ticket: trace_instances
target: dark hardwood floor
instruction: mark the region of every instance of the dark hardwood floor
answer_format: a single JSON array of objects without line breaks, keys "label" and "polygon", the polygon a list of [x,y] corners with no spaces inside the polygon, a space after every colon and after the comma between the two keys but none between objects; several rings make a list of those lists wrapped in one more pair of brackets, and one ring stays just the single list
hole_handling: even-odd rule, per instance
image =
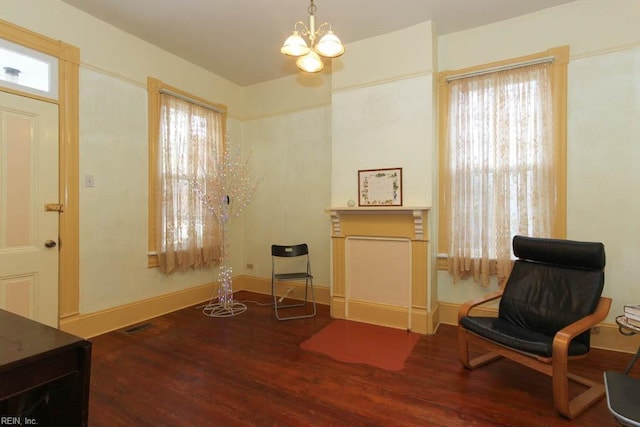
[{"label": "dark hardwood floor", "polygon": [[[89,421],[91,427],[110,426],[605,426],[617,425],[603,400],[573,421],[560,418],[553,408],[550,378],[509,361],[502,360],[474,371],[467,371],[457,362],[456,327],[442,325],[435,335],[421,337],[401,372],[391,372],[368,366],[342,363],[323,355],[303,350],[298,345],[331,322],[328,307],[322,305],[316,318],[282,322],[275,319],[271,307],[248,303],[248,311],[234,318],[210,318],[194,307],[185,309],[150,320],[151,326],[132,334],[117,331],[93,338]],[[623,370],[632,355],[593,349],[588,359],[572,362],[575,371],[601,382],[604,369]],[[235,299],[268,302],[269,297],[240,291]]]}]

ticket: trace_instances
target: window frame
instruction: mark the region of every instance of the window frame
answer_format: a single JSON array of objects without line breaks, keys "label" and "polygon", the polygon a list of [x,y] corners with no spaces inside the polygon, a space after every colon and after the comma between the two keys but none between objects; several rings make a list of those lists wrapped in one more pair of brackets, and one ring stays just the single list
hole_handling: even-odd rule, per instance
[{"label": "window frame", "polygon": [[[226,105],[212,102],[171,86],[153,77],[147,77],[148,106],[148,220],[148,243],[147,264],[148,268],[155,268],[159,267],[156,242],[156,228],[157,217],[155,212],[156,194],[156,188],[157,158],[161,107],[160,100],[160,95],[162,90],[170,92],[197,103],[222,111],[222,135],[225,136],[227,131],[227,120],[228,114]],[[224,151],[226,141],[223,138],[222,145]]]},{"label": "window frame", "polygon": [[[46,78],[48,89],[41,89],[23,82],[14,82],[10,80],[0,79],[0,86],[16,91],[25,92],[38,98],[47,99],[58,101],[60,97],[60,87],[59,78],[61,63],[61,59],[55,55],[16,43],[9,40],[0,38],[0,49],[4,50],[11,54],[24,57],[31,61],[38,62],[46,65]],[[7,65],[14,65],[10,61]]]},{"label": "window frame", "polygon": [[551,64],[551,88],[553,100],[553,134],[557,161],[555,173],[557,186],[557,202],[551,234],[555,238],[562,238],[566,237],[567,154],[567,71],[569,60],[569,46],[560,46],[541,52],[529,55],[456,70],[449,70],[438,73],[438,217],[437,270],[448,270],[447,243],[449,239],[448,219],[449,217],[447,185],[442,185],[450,179],[446,173],[446,159],[444,155],[448,138],[448,124],[449,94],[447,78],[454,75],[478,72],[500,67],[505,67],[549,57],[555,58]]}]

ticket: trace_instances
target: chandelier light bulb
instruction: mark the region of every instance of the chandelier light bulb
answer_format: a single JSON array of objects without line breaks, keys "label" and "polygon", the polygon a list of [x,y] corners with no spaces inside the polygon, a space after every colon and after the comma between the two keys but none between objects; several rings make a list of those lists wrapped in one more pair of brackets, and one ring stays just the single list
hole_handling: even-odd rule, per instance
[{"label": "chandelier light bulb", "polygon": [[321,71],[324,67],[324,65],[318,54],[314,51],[310,51],[307,55],[301,57],[296,61],[296,65],[302,70],[308,72],[313,73]]}]

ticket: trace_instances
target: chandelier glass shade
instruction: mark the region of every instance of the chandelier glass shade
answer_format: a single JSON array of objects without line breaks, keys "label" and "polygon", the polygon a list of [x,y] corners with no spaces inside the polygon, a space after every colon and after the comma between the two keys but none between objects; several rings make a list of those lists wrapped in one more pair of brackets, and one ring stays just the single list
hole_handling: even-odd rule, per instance
[{"label": "chandelier glass shade", "polygon": [[298,68],[307,72],[318,72],[320,71],[325,67],[319,55],[315,51],[311,50],[305,55],[300,56],[296,62]]},{"label": "chandelier glass shade", "polygon": [[[345,49],[339,38],[332,32],[330,24],[326,23],[320,25],[316,31],[315,25],[315,15],[316,7],[313,0],[311,0],[308,10],[309,18],[309,26],[301,21],[296,22],[293,33],[285,41],[281,49],[281,53],[289,56],[298,57],[296,64],[300,70],[313,73],[320,71],[325,67],[321,57],[328,58],[334,58],[343,54]],[[317,43],[315,39],[319,39]]]}]

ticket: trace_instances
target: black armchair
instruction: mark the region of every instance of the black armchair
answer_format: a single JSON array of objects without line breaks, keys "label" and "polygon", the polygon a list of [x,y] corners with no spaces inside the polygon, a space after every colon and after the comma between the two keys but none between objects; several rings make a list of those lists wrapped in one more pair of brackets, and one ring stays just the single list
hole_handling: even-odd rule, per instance
[{"label": "black armchair", "polygon": [[[605,252],[603,243],[583,242],[515,236],[513,240],[513,251],[517,259],[503,290],[468,302],[460,308],[458,318],[459,359],[465,368],[472,369],[482,366],[501,357],[505,357],[552,377],[554,407],[563,417],[574,418],[605,395],[604,386],[588,379],[568,372],[568,360],[587,356],[590,348],[590,329],[606,318],[611,304],[611,298],[601,297],[604,283]],[[498,317],[480,317],[470,315],[471,310],[478,305],[500,298]],[[588,387],[585,391],[570,399],[569,390],[569,379]],[[472,343],[482,347],[490,352],[470,360],[468,347]]]}]

